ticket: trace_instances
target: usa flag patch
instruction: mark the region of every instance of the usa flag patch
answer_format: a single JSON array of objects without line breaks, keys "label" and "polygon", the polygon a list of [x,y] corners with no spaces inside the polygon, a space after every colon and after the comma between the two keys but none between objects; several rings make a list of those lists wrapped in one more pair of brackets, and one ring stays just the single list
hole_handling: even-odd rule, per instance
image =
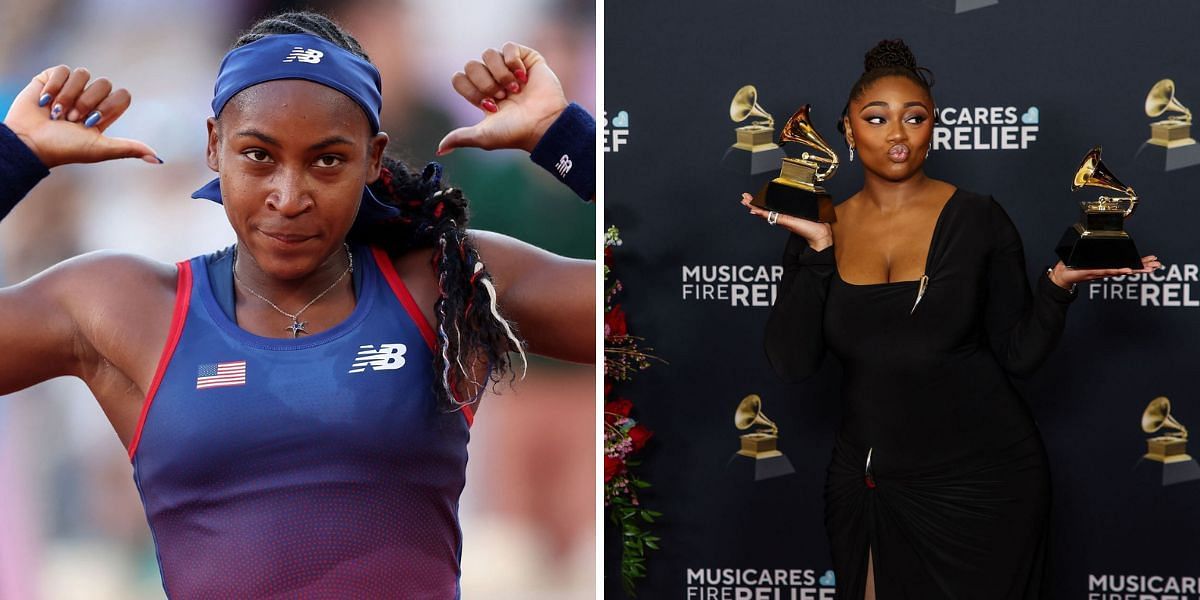
[{"label": "usa flag patch", "polygon": [[237,386],[246,385],[246,361],[223,362],[212,364],[199,364],[196,382],[196,389],[203,389],[216,387]]}]

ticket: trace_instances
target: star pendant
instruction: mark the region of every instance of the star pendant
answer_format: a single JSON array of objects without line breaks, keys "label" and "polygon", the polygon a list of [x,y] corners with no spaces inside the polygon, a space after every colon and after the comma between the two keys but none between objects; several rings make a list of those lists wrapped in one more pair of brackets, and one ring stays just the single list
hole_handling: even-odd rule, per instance
[{"label": "star pendant", "polygon": [[287,327],[287,330],[293,334],[293,338],[298,338],[301,332],[306,333],[305,326],[307,325],[307,321],[299,321],[294,319],[292,324]]}]

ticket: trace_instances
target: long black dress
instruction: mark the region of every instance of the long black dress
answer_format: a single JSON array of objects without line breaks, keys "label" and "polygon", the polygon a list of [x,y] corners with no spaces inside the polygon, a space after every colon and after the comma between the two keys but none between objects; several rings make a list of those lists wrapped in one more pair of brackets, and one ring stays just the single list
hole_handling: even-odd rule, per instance
[{"label": "long black dress", "polygon": [[843,362],[844,414],[826,479],[826,518],[840,598],[863,599],[870,547],[878,599],[1045,599],[1043,586],[1050,493],[1046,456],[1037,427],[1009,377],[1030,374],[1057,344],[1072,295],[1041,274],[1031,294],[1019,235],[1005,211],[991,198],[957,189],[938,217],[926,262],[927,288],[917,303],[920,281],[854,285],[839,279],[832,247],[815,253],[800,236],[792,235],[786,248],[780,294],[767,326],[766,351],[774,369],[788,380],[800,380],[818,370],[826,347]]}]

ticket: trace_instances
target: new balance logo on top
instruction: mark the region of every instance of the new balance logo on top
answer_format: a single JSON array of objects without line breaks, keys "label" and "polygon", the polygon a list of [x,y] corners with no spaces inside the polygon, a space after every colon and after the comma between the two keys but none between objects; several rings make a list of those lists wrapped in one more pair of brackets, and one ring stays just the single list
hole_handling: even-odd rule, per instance
[{"label": "new balance logo on top", "polygon": [[574,165],[568,155],[564,154],[555,166],[556,169],[561,177],[565,177],[572,167]]},{"label": "new balance logo on top", "polygon": [[351,368],[347,373],[359,373],[365,371],[368,367],[374,370],[393,370],[401,368],[405,363],[404,355],[406,351],[406,344],[381,344],[377,350],[374,345],[362,345]]},{"label": "new balance logo on top", "polygon": [[321,50],[307,49],[297,46],[285,58],[282,62],[287,63],[297,61],[314,64],[319,63],[324,54]]}]

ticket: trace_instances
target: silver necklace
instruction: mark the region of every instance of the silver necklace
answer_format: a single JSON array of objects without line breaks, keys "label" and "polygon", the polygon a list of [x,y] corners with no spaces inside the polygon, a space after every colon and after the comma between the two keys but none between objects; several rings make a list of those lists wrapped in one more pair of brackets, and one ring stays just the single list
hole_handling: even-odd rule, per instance
[{"label": "silver necklace", "polygon": [[348,245],[344,243],[348,259],[348,266],[333,283],[306,304],[294,314],[283,310],[269,299],[250,288],[237,274],[237,252],[235,247],[233,259],[233,274],[236,281],[248,292],[266,303],[280,313],[292,319],[292,323],[285,329],[293,334],[293,338],[298,338],[300,333],[308,333],[305,328],[307,321],[300,321],[298,317],[306,310],[323,297],[341,282],[346,276],[353,271],[353,257]]}]

